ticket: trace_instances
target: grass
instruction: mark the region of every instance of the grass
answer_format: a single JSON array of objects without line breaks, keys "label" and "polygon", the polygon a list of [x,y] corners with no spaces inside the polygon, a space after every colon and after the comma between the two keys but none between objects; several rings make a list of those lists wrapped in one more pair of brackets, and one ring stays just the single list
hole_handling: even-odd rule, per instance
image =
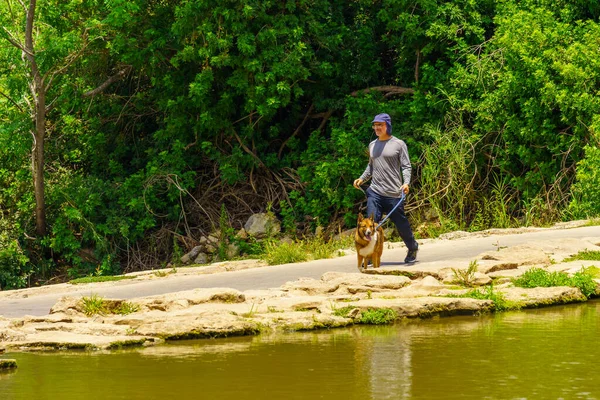
[{"label": "grass", "polygon": [[357,307],[350,305],[348,306],[347,306],[339,308],[332,306],[333,314],[333,315],[342,317],[346,318],[350,312],[351,311]]},{"label": "grass", "polygon": [[576,261],[585,260],[600,261],[600,251],[582,251],[577,254],[567,258],[562,262]]},{"label": "grass", "polygon": [[100,282],[115,281],[125,280],[130,279],[134,279],[134,276],[125,276],[122,275],[118,276],[90,276],[74,279],[68,282],[74,284],[80,284]]},{"label": "grass", "polygon": [[[375,325],[388,324],[393,323],[397,317],[397,313],[393,309],[385,308],[379,309],[368,309],[360,312],[361,317],[357,322],[361,324]],[[338,308],[333,307],[333,314],[342,317],[347,318],[350,312],[357,307],[350,305],[349,306]]]},{"label": "grass", "polygon": [[476,260],[470,262],[468,269],[459,269],[451,268],[453,273],[454,277],[453,283],[463,286],[472,288],[475,276],[475,272],[477,272],[478,264]]},{"label": "grass", "polygon": [[390,324],[394,322],[397,317],[397,313],[392,309],[384,308],[379,309],[369,309],[361,312],[361,316],[360,323],[363,324],[375,325]]},{"label": "grass", "polygon": [[600,224],[600,218],[594,218],[590,220],[589,221],[585,226],[599,226]]},{"label": "grass", "polygon": [[127,315],[139,311],[140,309],[139,305],[125,301],[120,303],[115,307],[111,307],[109,302],[103,298],[95,294],[88,297],[82,297],[80,303],[83,313],[88,316],[98,315],[102,315],[102,316],[110,314]]},{"label": "grass", "polygon": [[516,310],[521,308],[520,303],[506,300],[506,299],[502,293],[495,291],[493,285],[480,288],[473,289],[464,294],[460,295],[449,295],[445,297],[470,298],[484,300],[492,300],[494,303],[494,310],[499,311]]},{"label": "grass", "polygon": [[513,280],[513,284],[518,287],[527,288],[565,286],[576,287],[588,298],[595,294],[597,285],[593,277],[599,272],[595,266],[593,270],[591,268],[585,268],[571,276],[564,272],[550,272],[541,268],[531,268],[524,273],[517,279]]},{"label": "grass", "polygon": [[348,237],[337,240],[324,241],[322,237],[318,236],[314,238],[299,240],[289,243],[284,242],[280,243],[273,241],[266,243],[262,257],[269,265],[276,265],[328,258],[332,258],[343,248],[349,247],[353,242],[353,237]]},{"label": "grass", "polygon": [[103,298],[95,294],[94,294],[89,297],[82,297],[81,302],[82,307],[84,314],[88,316],[99,315],[105,315],[109,312],[108,308],[107,303]]},{"label": "grass", "polygon": [[113,310],[113,314],[126,315],[139,311],[140,309],[139,305],[130,302],[124,301],[126,302],[123,302],[116,308]]}]

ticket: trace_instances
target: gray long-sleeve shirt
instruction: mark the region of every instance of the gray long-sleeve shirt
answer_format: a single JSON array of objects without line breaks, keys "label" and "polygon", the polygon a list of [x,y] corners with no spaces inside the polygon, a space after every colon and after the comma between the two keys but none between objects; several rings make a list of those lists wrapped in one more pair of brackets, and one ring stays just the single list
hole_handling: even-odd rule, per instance
[{"label": "gray long-sleeve shirt", "polygon": [[367,167],[359,179],[366,181],[371,177],[371,189],[382,196],[397,198],[401,197],[401,187],[403,183],[409,184],[411,177],[411,165],[408,153],[407,147],[404,141],[393,136],[389,139],[384,141],[377,139],[371,142],[369,146],[370,159]]}]

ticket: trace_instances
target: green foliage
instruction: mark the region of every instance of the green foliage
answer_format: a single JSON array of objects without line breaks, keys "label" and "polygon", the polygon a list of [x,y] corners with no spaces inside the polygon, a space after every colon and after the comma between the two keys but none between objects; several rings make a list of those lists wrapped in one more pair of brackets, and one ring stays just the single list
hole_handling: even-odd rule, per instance
[{"label": "green foliage", "polygon": [[518,278],[512,281],[515,286],[526,288],[543,287],[566,286],[577,287],[588,298],[595,293],[597,285],[594,279],[593,271],[589,271],[585,268],[571,276],[566,273],[557,271],[552,272],[539,268],[531,268],[524,273]]},{"label": "green foliage", "polygon": [[592,269],[584,268],[580,271],[575,273],[571,278],[571,285],[580,289],[583,294],[588,298],[592,296],[597,294],[598,283],[594,279],[598,277],[598,272],[597,268]]},{"label": "green foliage", "polygon": [[140,306],[134,303],[126,301],[124,301],[117,307],[113,310],[111,311],[115,314],[124,315],[128,315],[132,313],[138,312],[140,310]]},{"label": "green foliage", "polygon": [[478,265],[477,260],[469,262],[469,267],[466,269],[459,269],[451,268],[452,272],[453,272],[454,278],[453,282],[459,285],[468,287],[473,286],[474,276],[475,272],[477,272]]},{"label": "green foliage", "polygon": [[292,243],[285,242],[278,244],[272,240],[265,247],[265,253],[263,257],[266,262],[270,265],[275,265],[299,262],[308,260],[308,256],[303,248],[301,244],[292,242]]},{"label": "green foliage", "polygon": [[576,218],[587,218],[600,216],[600,205],[598,201],[600,197],[600,149],[595,146],[585,146],[585,157],[577,163],[576,183],[572,187],[573,196],[569,206],[570,213]]},{"label": "green foliage", "polygon": [[69,281],[69,283],[74,284],[81,284],[101,282],[117,281],[124,280],[133,279],[136,277],[130,276],[121,275],[119,276],[91,276],[79,278],[74,279]]},{"label": "green foliage", "polygon": [[501,311],[516,310],[521,308],[521,305],[517,302],[508,301],[501,292],[495,291],[493,285],[480,288],[473,289],[469,291],[465,294],[456,297],[470,298],[484,300],[492,300],[494,303],[494,309],[497,311]]},{"label": "green foliage", "polygon": [[333,315],[342,317],[346,318],[350,312],[356,308],[356,307],[355,307],[351,305],[347,306],[338,308],[334,307],[333,310]]},{"label": "green foliage", "polygon": [[320,259],[333,257],[340,249],[347,247],[350,241],[349,239],[342,239],[334,240],[332,239],[325,241],[322,236],[317,235],[311,238],[289,242],[277,242],[273,240],[267,241],[264,250],[262,257],[269,265],[274,265]]},{"label": "green foliage", "polygon": [[363,324],[377,325],[386,324],[390,324],[394,322],[397,317],[397,313],[393,309],[381,308],[379,309],[370,309],[362,311],[361,314],[360,323]]},{"label": "green foliage", "polygon": [[12,289],[25,287],[28,282],[28,278],[32,270],[32,266],[29,262],[29,258],[25,254],[20,243],[17,239],[13,228],[11,228],[8,220],[0,219],[0,288],[5,289]]},{"label": "green foliage", "polygon": [[128,315],[129,314],[134,313],[140,310],[140,305],[126,301],[111,305],[107,300],[93,293],[90,297],[82,297],[80,301],[80,305],[82,312],[88,316],[100,315],[103,316],[110,314]]},{"label": "green foliage", "polygon": [[567,262],[581,260],[587,260],[600,261],[600,251],[592,250],[583,250],[585,251],[580,251],[580,252],[563,260],[563,262]]},{"label": "green foliage", "polygon": [[[0,225],[0,286],[18,287],[67,272],[70,277],[117,274],[126,269],[155,268],[178,252],[172,236],[187,235],[192,240],[218,228],[222,235],[218,255],[224,259],[227,242],[236,243],[244,254],[275,253],[275,246],[235,239],[232,230],[254,210],[273,203],[287,233],[293,236],[336,224],[352,227],[366,197],[351,185],[368,164],[367,144],[375,138],[369,123],[374,114],[387,111],[393,118],[393,134],[407,142],[414,168],[409,205],[418,224],[420,209],[431,208],[440,218],[422,233],[431,236],[451,230],[547,224],[561,218],[598,216],[598,132],[600,128],[600,69],[598,7],[580,2],[466,0],[355,2],[336,0],[269,2],[253,0],[189,0],[178,2],[130,0],[60,2],[51,0],[38,4],[35,38],[41,73],[53,78],[48,95],[46,165],[48,236],[31,240],[35,227],[31,169],[31,115],[30,72],[20,50],[8,43],[9,33],[22,42],[24,9],[0,4],[0,95],[0,218],[10,218],[10,228]],[[279,262],[303,259],[296,245],[289,245]],[[328,257],[329,247],[313,244],[310,257]],[[405,95],[385,90],[392,86],[407,88]]]},{"label": "green foliage", "polygon": [[95,294],[88,297],[82,297],[80,301],[82,310],[84,314],[88,316],[99,315],[105,315],[109,313],[108,305],[105,300],[101,297]]},{"label": "green foliage", "polygon": [[[219,233],[220,231],[219,244],[218,249],[217,249],[220,260],[226,260],[229,258],[228,253],[228,247],[230,243],[234,243],[241,247],[240,244],[242,241],[238,240],[235,236],[235,231],[231,225],[229,219],[226,208],[222,203],[219,221]],[[242,250],[249,250],[248,245]]]}]

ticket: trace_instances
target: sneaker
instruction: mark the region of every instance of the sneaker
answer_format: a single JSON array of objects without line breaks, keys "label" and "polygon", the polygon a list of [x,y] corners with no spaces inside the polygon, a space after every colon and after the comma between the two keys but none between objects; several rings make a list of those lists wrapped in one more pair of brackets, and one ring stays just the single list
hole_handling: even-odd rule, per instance
[{"label": "sneaker", "polygon": [[416,262],[417,252],[418,252],[418,248],[416,249],[407,251],[407,255],[404,261],[406,263],[412,263]]}]

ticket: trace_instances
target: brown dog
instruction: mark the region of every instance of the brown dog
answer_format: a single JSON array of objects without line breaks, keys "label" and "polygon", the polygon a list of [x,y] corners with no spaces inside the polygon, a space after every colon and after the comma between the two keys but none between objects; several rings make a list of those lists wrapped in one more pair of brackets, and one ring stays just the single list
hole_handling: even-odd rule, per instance
[{"label": "brown dog", "polygon": [[368,261],[371,260],[374,268],[378,268],[380,265],[383,249],[384,237],[383,227],[376,228],[376,224],[372,217],[364,218],[362,214],[358,214],[357,228],[355,234],[355,243],[358,260],[358,268],[361,272],[368,267]]}]

